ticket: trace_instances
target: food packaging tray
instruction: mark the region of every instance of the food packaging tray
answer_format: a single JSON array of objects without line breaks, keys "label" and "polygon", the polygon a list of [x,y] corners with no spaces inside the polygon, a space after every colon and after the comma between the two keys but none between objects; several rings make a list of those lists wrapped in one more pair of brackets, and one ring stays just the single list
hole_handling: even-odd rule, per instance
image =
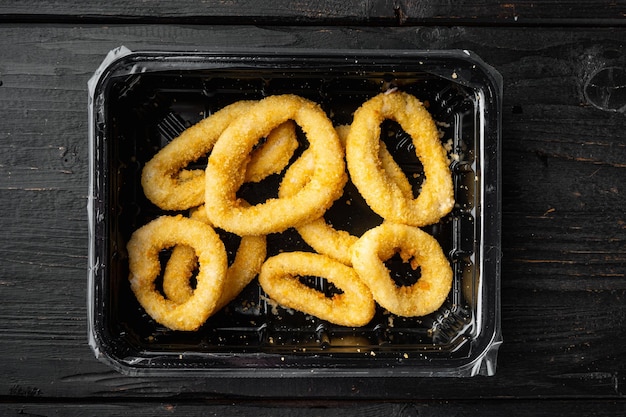
[{"label": "food packaging tray", "polygon": [[[90,145],[88,302],[89,342],[98,358],[125,374],[230,377],[336,377],[453,376],[494,375],[501,337],[500,324],[500,169],[501,81],[500,75],[470,51],[280,50],[181,52],[134,52],[122,47],[110,52],[89,82],[89,135]],[[133,231],[157,216],[168,213],[151,204],[143,194],[140,181],[142,166],[159,150],[186,128],[227,104],[242,99],[258,99],[275,94],[293,93],[318,102],[336,124],[350,123],[353,111],[368,98],[393,88],[409,92],[425,103],[439,128],[449,156],[455,191],[455,209],[438,223],[424,228],[439,241],[453,268],[453,286],[441,309],[425,317],[407,318],[394,316],[379,307],[372,322],[360,328],[341,327],[276,305],[264,295],[255,279],[237,298],[195,332],[176,332],[159,325],[142,310],[129,287],[126,245]],[[347,230],[357,234],[380,222],[349,183],[342,199],[350,199],[350,207],[336,203],[329,212]],[[407,138],[395,130],[390,152],[406,172],[419,172],[420,165]],[[296,233],[288,232],[268,236],[269,255],[285,250],[309,250]],[[232,258],[233,243],[223,235]],[[270,178],[261,187],[276,188]]]}]

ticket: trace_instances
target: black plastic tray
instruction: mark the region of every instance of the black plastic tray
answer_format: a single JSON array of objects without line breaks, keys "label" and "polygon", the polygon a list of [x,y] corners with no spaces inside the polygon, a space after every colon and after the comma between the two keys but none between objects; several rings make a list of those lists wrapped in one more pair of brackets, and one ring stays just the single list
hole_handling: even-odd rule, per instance
[{"label": "black plastic tray", "polygon": [[[466,376],[495,373],[497,349],[501,342],[499,310],[500,272],[500,128],[501,82],[499,75],[469,51],[256,51],[192,53],[132,52],[122,47],[110,53],[90,82],[90,184],[89,217],[90,235],[88,308],[90,343],[98,358],[127,374],[156,374],[228,376],[339,376],[346,375],[395,376]],[[455,189],[456,206],[450,215],[425,230],[438,239],[454,270],[453,289],[439,311],[421,318],[398,318],[380,309],[369,325],[357,329],[337,326],[298,312],[286,310],[267,301],[255,279],[236,300],[195,332],[174,332],[153,321],[138,304],[129,286],[126,244],[133,231],[165,212],[152,205],[143,194],[139,178],[144,163],[184,129],[233,101],[286,93],[297,94],[320,103],[335,124],[349,124],[354,110],[367,99],[390,88],[400,88],[424,101],[442,131],[442,141],[448,146]],[[350,183],[328,214],[336,226],[358,234],[382,221],[367,206]],[[385,124],[388,149],[406,172],[420,173],[421,167],[404,132],[392,123]],[[268,236],[268,255],[284,250],[310,250],[294,231]],[[241,192],[252,202],[274,192],[278,181],[276,176]],[[223,232],[231,257],[238,240]],[[392,266],[399,280],[405,272]],[[346,211],[345,199],[351,199]]]}]

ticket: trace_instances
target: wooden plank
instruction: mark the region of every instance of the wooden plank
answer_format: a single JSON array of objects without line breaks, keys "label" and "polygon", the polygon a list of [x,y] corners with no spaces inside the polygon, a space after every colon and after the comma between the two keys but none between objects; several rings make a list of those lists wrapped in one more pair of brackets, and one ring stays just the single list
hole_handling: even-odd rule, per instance
[{"label": "wooden plank", "polygon": [[53,403],[30,403],[0,404],[0,413],[7,417],[29,415],[44,415],[50,417],[77,417],[87,415],[107,416],[112,415],[131,415],[139,417],[148,416],[153,417],[183,415],[188,417],[203,416],[249,416],[268,417],[282,415],[294,417],[313,417],[332,412],[333,416],[342,417],[365,416],[377,416],[400,417],[453,415],[459,417],[473,416],[498,417],[506,413],[518,416],[549,417],[556,415],[565,416],[593,415],[598,417],[623,416],[626,411],[626,404],[624,400],[610,401],[589,401],[567,400],[545,401],[498,401],[431,401],[412,403],[381,403],[357,402],[311,401],[291,402],[280,407],[270,403],[256,402],[245,402],[236,406],[226,403],[199,403],[195,402],[167,401],[157,403],[145,402],[116,402],[100,404],[80,403],[61,404]]},{"label": "wooden plank", "polygon": [[[623,398],[626,366],[622,347],[626,341],[626,277],[626,226],[624,181],[624,118],[619,106],[588,93],[595,82],[607,91],[618,87],[600,76],[602,68],[624,68],[624,33],[607,29],[580,28],[574,31],[562,27],[535,31],[513,28],[445,27],[396,28],[317,28],[148,25],[76,26],[72,25],[0,25],[0,237],[0,370],[0,395],[28,400],[147,397],[165,401],[193,394],[199,398],[286,397],[410,399],[581,397]],[[365,378],[332,381],[280,379],[264,385],[260,379],[228,380],[124,377],[95,360],[86,342],[87,144],[87,81],[108,51],[122,43],[133,49],[188,49],[232,47],[361,48],[470,48],[504,75],[503,148],[503,330],[505,339],[496,377],[466,380],[396,379],[381,381]],[[23,405],[27,410],[42,411],[37,405]],[[399,415],[412,415],[390,406]]]},{"label": "wooden plank", "polygon": [[431,1],[427,2],[376,0],[366,2],[352,1],[329,1],[315,2],[278,0],[198,2],[187,0],[175,2],[153,1],[147,6],[145,2],[114,0],[104,4],[95,0],[78,1],[74,0],[10,0],[0,3],[0,19],[6,21],[49,21],[58,22],[95,21],[106,19],[120,22],[139,21],[154,23],[251,24],[320,24],[382,25],[447,24],[484,24],[489,23],[527,25],[547,24],[552,25],[599,25],[624,25],[625,1],[605,1],[592,3],[579,0],[542,2],[526,1],[510,2],[495,0],[441,2]]}]

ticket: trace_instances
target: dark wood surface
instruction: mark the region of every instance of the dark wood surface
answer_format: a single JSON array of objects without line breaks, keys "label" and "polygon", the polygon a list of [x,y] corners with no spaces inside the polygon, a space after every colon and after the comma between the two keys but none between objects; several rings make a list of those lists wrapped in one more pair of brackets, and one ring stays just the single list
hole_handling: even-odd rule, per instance
[{"label": "dark wood surface", "polygon": [[[85,415],[287,415],[306,416],[573,415],[626,415],[626,23],[624,2],[462,2],[440,5],[436,2],[291,2],[113,2],[9,1],[0,3],[0,377],[0,415],[80,416]],[[268,383],[255,379],[233,380],[125,377],[95,359],[88,345],[86,328],[88,148],[87,133],[87,81],[109,50],[123,44],[131,49],[198,50],[226,47],[294,48],[471,49],[504,76],[503,125],[502,344],[496,376],[467,379],[398,379],[277,380]]]}]

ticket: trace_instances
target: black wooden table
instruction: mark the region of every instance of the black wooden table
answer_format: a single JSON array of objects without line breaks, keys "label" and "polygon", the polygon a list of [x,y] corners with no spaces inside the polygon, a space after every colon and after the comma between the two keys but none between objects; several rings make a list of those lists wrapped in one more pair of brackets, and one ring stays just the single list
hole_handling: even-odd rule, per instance
[{"label": "black wooden table", "polygon": [[[626,1],[502,2],[491,0],[469,2],[353,1],[342,2],[244,1],[219,2],[10,0],[0,4],[0,415],[80,416],[85,415],[253,415],[344,416],[367,415],[407,416],[446,415],[626,415]],[[123,376],[95,359],[87,343],[87,199],[88,187],[87,82],[108,51],[122,44],[134,50],[200,50],[224,47],[286,48],[470,49],[497,69],[504,78],[503,122],[502,327],[504,340],[495,377],[454,378],[305,380],[278,379],[269,384],[254,378],[237,380]]]}]

